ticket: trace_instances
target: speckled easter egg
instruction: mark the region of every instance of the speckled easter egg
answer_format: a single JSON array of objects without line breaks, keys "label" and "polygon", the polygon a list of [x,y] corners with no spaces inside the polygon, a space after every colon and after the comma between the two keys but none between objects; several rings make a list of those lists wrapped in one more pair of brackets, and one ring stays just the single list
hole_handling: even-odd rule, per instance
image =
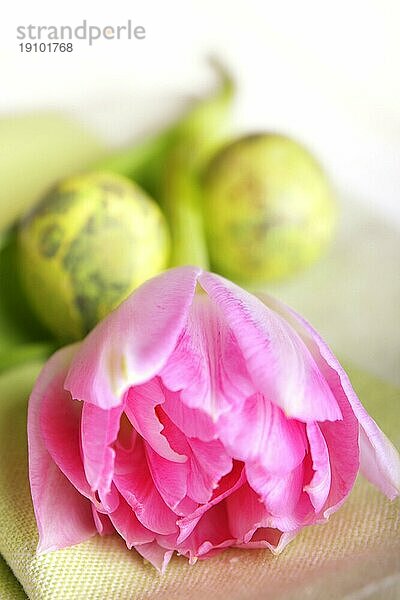
[{"label": "speckled easter egg", "polygon": [[298,143],[282,135],[261,134],[242,138],[233,142],[218,153],[209,166],[204,179],[204,220],[211,261],[213,269],[230,278],[245,283],[256,284],[284,277],[301,270],[319,258],[334,234],[336,219],[336,203],[327,177],[311,153]]},{"label": "speckled easter egg", "polygon": [[165,219],[159,207],[142,189],[126,178],[105,172],[95,172],[70,178],[61,182],[23,219],[18,233],[19,261],[22,282],[32,306],[43,323],[63,342],[82,338],[94,325],[114,308],[135,288],[147,279],[157,274],[167,266],[170,246],[169,235]]}]

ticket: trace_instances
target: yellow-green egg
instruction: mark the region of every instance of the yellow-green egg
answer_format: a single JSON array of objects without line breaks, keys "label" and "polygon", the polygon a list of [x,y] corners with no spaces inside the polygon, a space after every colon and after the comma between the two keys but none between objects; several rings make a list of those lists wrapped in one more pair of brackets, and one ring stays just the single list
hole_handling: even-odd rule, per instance
[{"label": "yellow-green egg", "polygon": [[138,186],[124,177],[105,172],[95,172],[66,179],[52,189],[34,209],[22,221],[18,234],[19,260],[22,283],[33,308],[43,323],[62,341],[79,340],[101,319],[120,303],[135,288],[147,279],[162,271],[168,264],[170,245],[169,234],[164,216],[157,204]]},{"label": "yellow-green egg", "polygon": [[293,140],[281,135],[269,134],[259,134],[241,138],[226,146],[211,162],[205,175],[203,192],[204,220],[210,258],[213,269],[230,278],[245,283],[256,284],[271,280],[278,279],[299,271],[319,258],[333,235],[336,221],[336,204],[332,190],[325,174],[316,160],[305,148]]}]

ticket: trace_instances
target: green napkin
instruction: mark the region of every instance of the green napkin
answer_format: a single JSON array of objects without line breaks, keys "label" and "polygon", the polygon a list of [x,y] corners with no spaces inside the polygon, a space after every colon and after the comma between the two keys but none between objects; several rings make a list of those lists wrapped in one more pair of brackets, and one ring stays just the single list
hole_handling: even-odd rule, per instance
[{"label": "green napkin", "polygon": [[0,557],[0,598],[3,600],[19,600],[26,599],[27,597],[21,585],[15,577],[12,572],[10,568],[2,557]]},{"label": "green napkin", "polygon": [[[305,528],[278,558],[265,550],[249,551],[230,549],[214,558],[190,566],[184,558],[174,557],[164,577],[160,575],[133,551],[129,551],[117,536],[95,537],[85,543],[63,550],[36,557],[37,534],[30,497],[27,473],[26,428],[26,404],[30,389],[40,367],[38,362],[18,367],[0,376],[0,551],[27,594],[32,600],[132,600],[136,599],[171,600],[201,600],[271,598],[282,600],[356,598],[400,598],[400,519],[398,501],[391,503],[360,477],[347,503],[325,525]],[[396,444],[400,446],[400,406],[398,390],[362,372],[351,370],[352,381],[366,407]],[[0,570],[0,599],[25,597],[4,562]]]}]

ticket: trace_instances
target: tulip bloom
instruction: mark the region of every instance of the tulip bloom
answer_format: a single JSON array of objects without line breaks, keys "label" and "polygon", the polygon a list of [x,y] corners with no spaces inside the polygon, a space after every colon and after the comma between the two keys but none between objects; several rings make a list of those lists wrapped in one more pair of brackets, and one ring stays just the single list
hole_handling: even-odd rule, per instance
[{"label": "tulip bloom", "polygon": [[391,499],[400,493],[400,460],[395,449],[363,407],[352,388],[347,375],[325,343],[306,321],[287,307],[268,297],[265,303],[222,277],[189,266],[168,271],[142,285],[80,343],[61,349],[46,363],[30,397],[28,423],[30,484],[39,534],[38,551],[48,551],[76,544],[95,534],[117,533],[133,548],[163,571],[175,550],[192,561],[214,555],[225,547],[268,548],[277,553],[303,526],[326,521],[348,496],[360,467],[366,477]]}]

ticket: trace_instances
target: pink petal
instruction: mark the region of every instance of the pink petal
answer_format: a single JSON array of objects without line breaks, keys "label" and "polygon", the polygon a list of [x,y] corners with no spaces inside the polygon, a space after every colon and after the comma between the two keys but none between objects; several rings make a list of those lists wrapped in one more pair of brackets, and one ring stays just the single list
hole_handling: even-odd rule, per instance
[{"label": "pink petal", "polygon": [[152,478],[157,489],[166,504],[174,511],[186,496],[187,492],[187,472],[188,468],[186,463],[179,463],[170,461],[162,457],[154,451],[150,445],[146,445],[146,451],[148,463]]},{"label": "pink petal", "polygon": [[289,473],[275,474],[271,474],[263,467],[258,463],[248,463],[246,466],[246,474],[248,482],[261,498],[270,514],[274,516],[291,516],[295,511],[303,490],[304,471],[304,467],[302,463]]},{"label": "pink petal", "polygon": [[125,412],[136,431],[137,431],[160,456],[174,462],[184,462],[187,460],[185,456],[174,451],[171,447],[165,435],[161,434],[163,427],[158,418],[155,411],[156,406],[161,405],[164,401],[164,395],[158,378],[155,378],[150,381],[139,386],[131,387],[126,395],[126,405]]},{"label": "pink petal", "polygon": [[304,489],[308,494],[316,512],[321,511],[329,495],[331,484],[331,471],[329,455],[327,444],[318,424],[316,423],[307,423],[307,436],[309,441],[312,460],[312,466],[314,473],[310,483]]},{"label": "pink petal", "polygon": [[241,407],[234,409],[229,413],[222,415],[217,423],[220,438],[227,449],[235,459],[252,462],[257,461],[267,470],[272,473],[281,473],[291,471],[302,462],[306,449],[306,440],[304,432],[304,425],[293,419],[287,419],[282,410],[267,399],[262,394],[258,393],[249,397]]},{"label": "pink petal", "polygon": [[308,525],[311,525],[321,521],[316,515],[315,510],[307,493],[306,492],[302,492],[295,508],[291,513],[278,515],[271,518],[270,527],[278,529],[285,533],[288,532],[295,535],[300,529]]},{"label": "pink petal", "polygon": [[210,508],[200,519],[190,535],[180,544],[178,545],[178,549],[181,554],[188,556],[191,561],[200,557],[206,557],[211,556],[220,550],[233,544],[235,540],[230,531],[226,509],[224,502],[219,502]]},{"label": "pink petal", "polygon": [[358,423],[343,391],[338,377],[336,374],[337,382],[336,388],[334,384],[334,378],[331,378],[331,385],[342,411],[343,416],[343,420],[334,423],[326,422],[318,424],[325,439],[327,446],[330,460],[331,476],[331,485],[329,494],[324,507],[324,514],[325,518],[338,509],[343,503],[352,489],[359,469]]},{"label": "pink petal", "polygon": [[102,513],[97,510],[92,503],[92,512],[95,525],[98,533],[103,536],[108,535],[115,533],[115,530],[108,516],[108,515]]},{"label": "pink petal", "polygon": [[174,348],[185,323],[195,290],[199,269],[194,267],[181,267],[166,272],[144,283],[115,310],[96,326],[83,342],[73,361],[65,382],[66,389],[70,391],[73,398],[82,399],[104,409],[108,409],[117,406],[121,403],[123,394],[128,386],[140,384],[150,379],[159,372]]},{"label": "pink petal", "polygon": [[225,316],[228,325],[236,338],[251,376],[258,391],[282,408],[286,415],[304,421],[341,420],[341,413],[337,403],[327,383],[322,375],[309,351],[296,331],[275,312],[266,306],[257,298],[220,276],[208,273],[202,273],[198,281]]},{"label": "pink petal", "polygon": [[388,438],[383,433],[375,422],[363,408],[359,407],[355,412],[360,422],[360,467],[361,471],[366,478],[383,492],[386,496],[392,500],[400,495],[400,461],[398,451]]},{"label": "pink petal", "polygon": [[195,501],[201,503],[208,502],[211,496],[213,491],[222,477],[231,471],[232,467],[232,459],[228,454],[219,440],[214,440],[207,442],[193,438],[189,438],[188,443],[190,447],[190,464],[188,472],[187,494]]},{"label": "pink petal", "polygon": [[119,491],[132,508],[140,522],[148,529],[156,533],[167,534],[177,532],[176,515],[164,502],[154,484],[147,463],[142,440],[138,438],[133,449],[127,452],[120,449],[117,453],[114,480]]},{"label": "pink petal", "polygon": [[361,469],[364,475],[386,495],[392,499],[400,494],[400,458],[398,452],[364,408],[354,391],[346,373],[328,346],[306,320],[292,310],[282,305],[281,309],[285,314],[286,318],[292,322],[298,329],[313,356],[331,387],[346,397],[360,425],[360,451]]},{"label": "pink petal", "polygon": [[226,502],[229,525],[230,530],[239,543],[246,543],[250,541],[254,533],[258,528],[268,524],[269,516],[263,503],[256,492],[245,482],[237,491],[229,496]]},{"label": "pink petal", "polygon": [[93,491],[100,491],[102,496],[106,496],[110,492],[114,469],[115,451],[111,446],[117,438],[124,405],[109,410],[105,410],[94,405],[85,402],[83,406],[81,424],[81,443],[84,466],[86,477]]},{"label": "pink petal", "polygon": [[[46,468],[41,465],[41,480],[42,490],[40,494],[36,489],[32,489],[32,496],[35,508],[35,514],[39,532],[39,542],[37,552],[42,553],[67,547],[83,542],[93,536],[96,532],[92,514],[90,501],[80,494],[65,477],[52,461]],[[31,479],[33,486],[37,488],[34,474]]]},{"label": "pink petal", "polygon": [[283,532],[273,528],[267,528],[260,528],[255,532],[250,541],[244,544],[238,544],[237,547],[246,549],[268,548],[276,555],[281,553],[288,543],[293,540],[297,533],[297,531]]},{"label": "pink petal", "polygon": [[98,490],[99,501],[97,504],[98,509],[102,511],[107,513],[114,512],[118,507],[120,499],[120,495],[113,481],[109,491],[105,491],[102,489]]},{"label": "pink petal", "polygon": [[165,400],[162,406],[163,410],[181,431],[188,437],[197,438],[206,442],[216,439],[217,435],[215,424],[211,417],[206,413],[199,409],[189,408],[186,404],[181,401],[180,392],[173,392],[164,387],[164,394]]},{"label": "pink petal", "polygon": [[76,346],[69,346],[55,353],[46,364],[36,382],[29,400],[28,417],[29,475],[34,510],[39,532],[38,553],[62,548],[79,543],[93,536],[96,532],[91,509],[91,503],[80,494],[55,464],[44,444],[41,433],[40,422],[41,403],[48,389],[52,387],[54,381],[58,382],[63,377],[76,350]]},{"label": "pink petal", "polygon": [[114,512],[109,514],[109,517],[116,530],[125,541],[128,548],[130,549],[138,544],[142,544],[150,542],[155,539],[154,533],[145,528],[138,520],[128,503],[122,498],[121,498],[117,508]]},{"label": "pink petal", "polygon": [[243,467],[242,463],[235,463],[231,472],[226,475],[221,481],[219,485],[216,489],[212,498],[207,503],[203,504],[190,514],[181,519],[177,522],[180,532],[177,540],[178,544],[182,544],[192,532],[204,514],[211,508],[233,494],[237,490],[245,483],[245,479]]},{"label": "pink petal", "polygon": [[[318,423],[326,442],[330,459],[331,477],[331,485],[329,494],[324,507],[324,517],[327,518],[341,506],[352,489],[359,469],[358,422],[351,408],[346,394],[342,386],[340,378],[337,372],[330,368],[327,364],[320,360],[320,368],[328,383],[338,403],[343,417],[342,421]],[[290,321],[291,325],[298,328],[306,340],[308,333],[303,330],[301,321],[297,319],[296,314],[287,307],[269,297],[269,303],[286,318]]]},{"label": "pink petal", "polygon": [[198,507],[199,506],[197,502],[193,501],[189,496],[185,496],[185,498],[178,504],[174,510],[177,516],[182,517],[186,516],[194,512]]},{"label": "pink petal", "polygon": [[[232,468],[232,459],[226,452],[223,446],[219,440],[213,440],[206,442],[192,438],[188,438],[182,433],[165,413],[163,407],[159,407],[159,417],[164,426],[164,433],[173,448],[181,454],[186,456],[188,460],[187,465],[187,495],[196,502],[201,503],[207,502],[210,498],[221,477],[230,472]],[[170,468],[175,468],[171,463]]]},{"label": "pink petal", "polygon": [[167,550],[163,548],[155,541],[152,542],[135,546],[136,551],[140,553],[144,559],[150,562],[160,573],[164,573],[173,555],[174,550]]},{"label": "pink petal", "polygon": [[235,338],[227,326],[223,312],[204,294],[197,294],[193,301],[187,322],[176,347],[160,374],[166,387],[172,391],[179,391],[182,402],[191,408],[200,409],[216,421],[221,414],[230,410],[231,406],[238,405],[255,390],[247,372],[246,365]]},{"label": "pink petal", "polygon": [[48,381],[47,386],[43,389],[40,401],[39,418],[41,437],[48,452],[55,463],[80,493],[90,499],[94,499],[94,495],[91,490],[85,475],[80,450],[80,425],[82,410],[82,403],[72,399],[70,393],[64,390],[63,385],[68,365],[64,369],[60,368],[58,372],[54,371],[52,379]]}]

